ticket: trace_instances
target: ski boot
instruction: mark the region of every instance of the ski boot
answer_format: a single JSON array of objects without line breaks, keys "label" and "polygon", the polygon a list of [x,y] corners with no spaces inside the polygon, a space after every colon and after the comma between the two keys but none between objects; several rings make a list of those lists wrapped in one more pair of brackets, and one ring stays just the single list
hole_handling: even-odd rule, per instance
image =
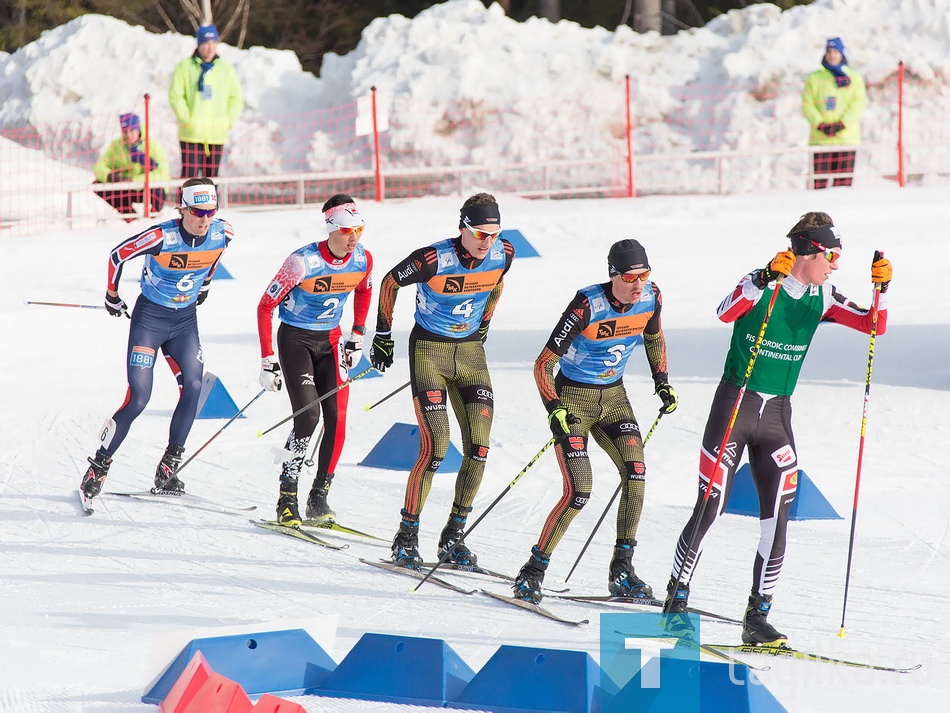
[{"label": "ski boot", "polygon": [[629,539],[621,539],[615,545],[613,558],[610,564],[608,588],[610,594],[617,597],[636,598],[653,598],[653,589],[637,576],[632,565],[632,557],[637,540]]},{"label": "ski boot", "polygon": [[97,450],[95,456],[87,459],[90,464],[81,482],[80,488],[87,499],[91,499],[97,496],[100,492],[108,473],[112,460],[106,456],[101,451]]},{"label": "ski boot", "polygon": [[477,565],[477,557],[468,547],[462,538],[468,514],[471,512],[471,508],[464,508],[453,506],[453,512],[441,533],[439,543],[438,555],[440,561],[456,564],[460,568],[474,569]]},{"label": "ski boot", "polygon": [[184,450],[183,446],[169,444],[155,472],[153,492],[160,491],[179,493],[184,492],[185,486],[184,482],[177,478],[176,473],[180,466]]},{"label": "ski boot", "polygon": [[695,628],[690,619],[688,611],[689,584],[680,582],[678,586],[675,579],[671,578],[667,585],[667,594],[664,606],[665,617],[664,628],[672,634],[690,639],[695,632]]},{"label": "ski boot", "polygon": [[307,501],[306,514],[308,520],[315,521],[315,524],[331,524],[335,522],[336,514],[329,506],[327,500],[328,491],[334,477],[334,473],[327,473],[317,472]]},{"label": "ski boot", "polygon": [[531,551],[531,556],[519,572],[513,585],[513,598],[538,605],[543,597],[541,590],[545,573],[549,563],[549,556],[545,555],[534,545]]},{"label": "ski boot", "polygon": [[418,551],[418,541],[419,521],[418,516],[410,515],[404,508],[401,512],[402,517],[398,531],[393,540],[391,560],[396,566],[418,570],[422,568],[423,560]]},{"label": "ski boot", "polygon": [[743,622],[742,641],[746,644],[751,644],[764,646],[779,647],[787,644],[787,636],[779,632],[766,620],[771,606],[772,596],[751,594],[749,598]]},{"label": "ski boot", "polygon": [[299,528],[302,522],[298,508],[297,491],[298,479],[293,476],[286,476],[282,474],[280,480],[279,496],[277,504],[277,522],[281,525],[294,528]]}]

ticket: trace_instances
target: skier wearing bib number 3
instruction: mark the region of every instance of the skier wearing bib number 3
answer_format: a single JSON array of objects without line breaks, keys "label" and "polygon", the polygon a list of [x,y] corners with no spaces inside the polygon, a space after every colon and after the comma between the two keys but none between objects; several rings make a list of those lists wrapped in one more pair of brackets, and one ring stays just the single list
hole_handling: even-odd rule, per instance
[{"label": "skier wearing bib number 3", "polygon": [[608,590],[613,597],[652,598],[652,589],[636,575],[632,560],[637,541],[636,536],[643,505],[646,475],[642,436],[622,380],[628,360],[637,345],[643,344],[663,413],[672,413],[678,405],[678,396],[668,382],[666,344],[661,325],[662,296],[659,288],[650,278],[651,269],[645,250],[637,240],[627,239],[613,244],[607,256],[609,281],[584,288],[575,294],[536,360],[533,372],[556,444],[555,451],[562,475],[563,493],[547,517],[538,541],[514,583],[514,597],[537,605],[542,599],[541,585],[553,551],[591,495],[593,475],[587,446],[591,434],[612,460],[618,471],[622,487],[616,519],[616,541],[609,567]]},{"label": "skier wearing bib number 3", "polygon": [[116,317],[129,316],[128,306],[117,293],[123,264],[134,258],[145,256],[145,262],[141,278],[141,293],[131,313],[127,360],[128,391],[123,405],[107,422],[100,435],[101,443],[82,480],[80,490],[87,500],[99,494],[115,453],[127,435],[132,423],[143,411],[151,396],[154,364],[160,348],[178,383],[180,396],[171,420],[168,444],[154,476],[154,491],[182,492],[185,484],[176,477],[187,437],[195,420],[203,376],[203,361],[198,329],[196,308],[207,298],[213,274],[222,254],[233,237],[233,229],[228,222],[214,217],[218,209],[216,189],[210,178],[192,178],[183,184],[179,218],[159,223],[121,243],[110,254],[105,306],[109,314]]},{"label": "skier wearing bib number 3", "polygon": [[381,282],[376,331],[370,357],[373,366],[382,372],[393,364],[392,319],[398,289],[415,283],[416,289],[415,325],[409,337],[409,364],[413,403],[420,432],[420,452],[408,479],[399,527],[392,546],[392,561],[400,566],[419,570],[423,561],[418,552],[419,519],[435,473],[447,453],[450,437],[447,403],[451,402],[461,429],[463,458],[456,481],[452,508],[439,542],[439,554],[457,565],[474,567],[477,559],[461,538],[485,469],[494,405],[492,387],[483,346],[494,309],[503,291],[503,280],[516,254],[509,241],[499,237],[501,230],[499,206],[492,195],[481,192],[467,199],[460,210],[459,235],[416,250],[388,272]]},{"label": "skier wearing bib number 3", "polygon": [[[340,389],[317,405],[304,407],[341,386],[349,379],[349,370],[359,361],[372,294],[372,256],[360,243],[365,223],[352,197],[335,193],[323,206],[327,238],[300,248],[287,257],[260,300],[257,315],[262,361],[260,385],[270,391],[278,391],[285,380],[292,408],[296,414],[285,447],[287,453],[280,472],[277,520],[283,526],[298,527],[302,524],[297,497],[298,480],[322,410],[324,429],[317,459],[317,471],[307,500],[306,513],[307,519],[320,524],[334,523],[336,515],[326,500],[344,444],[349,389]],[[348,340],[343,343],[340,326],[345,304],[352,292],[354,296],[352,329]],[[280,324],[277,333],[278,358],[274,356],[272,337],[272,312],[278,305]]]}]

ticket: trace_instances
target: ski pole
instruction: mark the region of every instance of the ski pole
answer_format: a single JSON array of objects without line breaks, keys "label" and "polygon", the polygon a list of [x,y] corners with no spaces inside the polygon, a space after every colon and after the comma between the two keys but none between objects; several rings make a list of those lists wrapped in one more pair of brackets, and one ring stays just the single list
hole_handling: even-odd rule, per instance
[{"label": "ski pole", "polygon": [[386,396],[374,403],[370,405],[366,405],[364,408],[365,411],[369,411],[387,400],[391,398],[404,389],[409,386],[411,382],[407,382]]},{"label": "ski pole", "polygon": [[310,449],[309,457],[304,461],[304,465],[311,468],[314,464],[317,450],[325,433],[325,424],[321,423],[320,431],[316,438],[312,439],[313,443],[312,449]]},{"label": "ski pole", "polygon": [[841,624],[838,635],[840,639],[845,637],[844,628],[853,552],[854,548],[859,491],[864,449],[874,351],[878,317],[878,310],[880,295],[880,283],[875,283],[875,293],[872,308],[872,325],[871,329],[863,409],[861,423],[858,456],[849,542],[843,600]]},{"label": "ski pole", "polygon": [[[679,588],[683,572],[692,551],[712,490],[718,479],[718,474],[724,453],[737,418],[739,410],[761,346],[784,276],[780,274],[777,279],[775,286],[753,348],[728,424],[719,447],[715,463],[710,473],[706,489],[680,565],[675,579],[674,592]],[[664,609],[664,613],[669,613],[669,607],[674,601],[672,597]]]},{"label": "ski pole", "polygon": [[356,380],[361,378],[374,370],[374,367],[370,367],[349,378],[342,384],[338,386],[304,406],[294,412],[289,416],[276,423],[267,429],[262,431],[258,431],[257,437],[261,437],[294,418],[301,413],[315,406],[341,390],[347,387]]},{"label": "ski pole", "polygon": [[[107,308],[103,305],[95,305],[75,303],[66,303],[42,301],[25,300],[25,304],[32,305],[52,306],[72,308],[95,309],[105,310]],[[126,311],[127,318],[130,318],[130,314]]]},{"label": "ski pole", "polygon": [[[623,481],[616,489],[603,512],[594,527],[567,576],[565,582],[569,580],[589,546],[600,526],[610,510],[614,501],[620,493],[623,486]],[[645,447],[660,421],[665,412],[660,410],[652,426],[643,442],[642,447]]]},{"label": "ski pole", "polygon": [[206,442],[193,454],[183,463],[179,467],[177,472],[181,471],[227,428],[248,408],[259,398],[266,392],[263,388],[258,394],[254,397],[242,408]]},{"label": "ski pole", "polygon": [[[524,467],[495,499],[467,530],[462,532],[457,542],[464,542],[464,540],[471,532],[497,504],[518,482],[521,478],[540,458],[551,445],[555,443],[553,436],[541,449]],[[419,583],[412,591],[417,591],[447,559],[452,551],[448,549],[440,556],[438,561],[426,574]]]}]

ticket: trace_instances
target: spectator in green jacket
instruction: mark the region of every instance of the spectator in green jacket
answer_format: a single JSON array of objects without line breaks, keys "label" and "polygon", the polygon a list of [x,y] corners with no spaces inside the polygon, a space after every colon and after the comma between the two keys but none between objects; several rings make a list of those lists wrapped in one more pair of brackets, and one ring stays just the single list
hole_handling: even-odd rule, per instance
[{"label": "spectator in green jacket", "polygon": [[[832,148],[814,151],[813,160],[814,174],[831,174],[844,173],[849,175],[834,179],[833,186],[851,186],[855,160],[855,147],[860,144],[860,122],[866,103],[865,84],[860,74],[848,65],[842,40],[836,36],[827,41],[821,69],[812,73],[807,77],[802,96],[802,111],[810,126],[809,145]],[[828,179],[814,179],[814,189],[827,188]]]},{"label": "spectator in green jacket", "polygon": [[234,126],[244,107],[243,95],[234,67],[216,54],[219,36],[216,26],[212,24],[199,27],[197,33],[197,50],[175,67],[169,91],[169,103],[178,120],[178,134],[181,152],[182,179],[201,175],[212,178],[218,176],[223,150],[230,129]]},{"label": "spectator in green jacket", "polygon": [[[164,150],[156,140],[149,138],[149,154],[146,158],[139,117],[133,113],[120,114],[121,138],[114,140],[106,147],[93,169],[97,183],[144,182],[147,162],[149,166],[149,181],[157,183],[170,181],[170,174]],[[100,190],[94,191],[121,214],[130,216],[134,214],[133,203],[144,203],[144,189],[124,189],[120,190]],[[150,186],[151,211],[156,213],[162,209],[166,195],[164,188]]]}]

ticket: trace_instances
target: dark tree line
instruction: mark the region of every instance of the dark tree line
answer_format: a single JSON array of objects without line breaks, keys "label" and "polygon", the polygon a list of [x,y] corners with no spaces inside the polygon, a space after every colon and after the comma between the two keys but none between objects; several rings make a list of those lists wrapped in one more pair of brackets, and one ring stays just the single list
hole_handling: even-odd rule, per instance
[{"label": "dark tree line", "polygon": [[[410,18],[438,2],[421,0],[211,0],[215,21],[225,42],[239,47],[258,46],[294,50],[306,70],[318,73],[325,52],[344,54],[357,46],[363,29],[375,18],[398,13]],[[38,38],[43,31],[59,26],[80,15],[91,13],[110,15],[155,32],[176,31],[190,35],[197,28],[201,15],[202,0],[0,0],[0,51],[12,52]],[[657,29],[670,35],[681,29],[702,26],[720,13],[754,4],[756,0],[497,0],[509,16],[518,21],[534,16],[575,21],[585,27],[601,26],[611,30],[625,23],[636,30]],[[785,9],[797,5],[809,4],[813,0],[771,0],[773,4]]]}]

